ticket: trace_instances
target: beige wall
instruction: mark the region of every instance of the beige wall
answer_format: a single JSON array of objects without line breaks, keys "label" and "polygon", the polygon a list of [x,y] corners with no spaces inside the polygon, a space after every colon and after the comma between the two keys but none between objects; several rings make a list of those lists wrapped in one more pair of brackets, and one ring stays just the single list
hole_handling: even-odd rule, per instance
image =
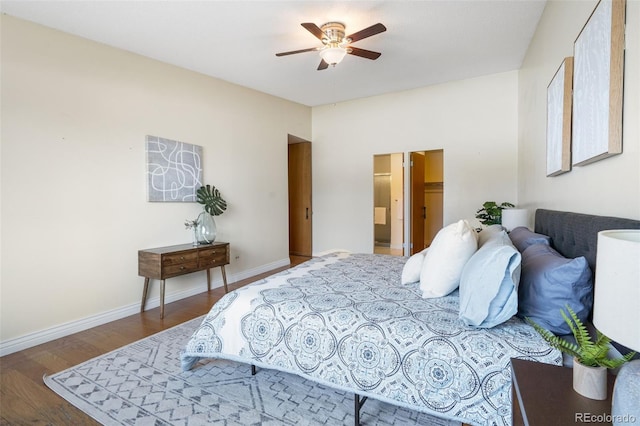
[{"label": "beige wall", "polygon": [[371,252],[373,239],[373,155],[389,153],[444,149],[444,225],[462,218],[474,218],[475,213],[485,200],[514,201],[517,197],[517,99],[518,75],[516,71],[353,101],[313,108],[313,217],[314,253],[334,248],[346,249],[358,252]]},{"label": "beige wall", "polygon": [[[219,240],[231,242],[231,265],[226,269],[232,280],[288,262],[287,134],[311,140],[311,110],[307,107],[7,16],[2,16],[2,158],[1,343],[20,337],[28,345],[30,334],[88,319],[87,326],[138,311],[143,281],[137,275],[137,249],[191,242],[183,221],[195,218],[202,207],[195,203],[151,203],[146,201],[145,136],[149,134],[204,146],[204,181],[220,189],[230,208],[218,218]],[[167,280],[167,301],[205,290],[203,273]],[[159,285],[155,282],[150,297],[157,307]],[[220,286],[220,274],[216,270],[213,280]]]},{"label": "beige wall", "polygon": [[595,1],[549,1],[547,5],[520,72],[519,100],[518,202],[532,210],[539,207],[596,214],[618,216],[640,219],[640,20],[640,0],[627,0],[623,138],[623,153],[583,167],[576,167],[571,171],[557,177],[546,178],[546,88],[565,56],[573,56],[573,43],[596,5]]}]

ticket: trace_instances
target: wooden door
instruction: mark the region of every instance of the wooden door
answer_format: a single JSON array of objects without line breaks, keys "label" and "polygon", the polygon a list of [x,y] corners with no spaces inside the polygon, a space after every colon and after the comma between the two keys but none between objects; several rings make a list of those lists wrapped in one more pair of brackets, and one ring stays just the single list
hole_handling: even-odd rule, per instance
[{"label": "wooden door", "polygon": [[426,211],[424,191],[425,167],[425,156],[417,152],[411,152],[410,157],[411,201],[411,254],[417,253],[426,248],[424,238],[425,232],[424,230]]},{"label": "wooden door", "polygon": [[312,181],[311,174],[311,142],[298,142],[288,144],[288,177],[289,199],[289,250],[291,255],[304,256],[312,256],[312,224],[311,185]]},{"label": "wooden door", "polygon": [[426,218],[425,227],[425,246],[430,246],[437,233],[443,228],[443,189],[441,184],[427,184],[425,191]]}]

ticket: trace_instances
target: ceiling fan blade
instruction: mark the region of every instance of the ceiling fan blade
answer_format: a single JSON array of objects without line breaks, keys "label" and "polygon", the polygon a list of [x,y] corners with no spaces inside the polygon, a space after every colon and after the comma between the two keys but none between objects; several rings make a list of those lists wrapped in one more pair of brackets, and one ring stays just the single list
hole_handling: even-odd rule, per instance
[{"label": "ceiling fan blade", "polygon": [[353,47],[349,47],[350,51],[348,51],[348,55],[349,54],[369,59],[374,60],[380,57],[381,53],[359,48]]},{"label": "ceiling fan blade", "polygon": [[312,23],[301,23],[302,26],[310,32],[316,37],[321,40],[325,35],[323,32],[316,24]]},{"label": "ceiling fan blade", "polygon": [[322,59],[317,69],[318,70],[323,70],[328,68],[329,66],[329,64],[323,60]]},{"label": "ceiling fan blade", "polygon": [[386,27],[380,23],[378,23],[355,33],[351,35],[347,36],[347,38],[351,39],[351,43],[380,33],[386,31]]},{"label": "ceiling fan blade", "polygon": [[317,48],[307,48],[309,49],[304,49],[291,51],[276,53],[276,56],[283,56],[301,53],[312,51],[316,51],[319,49]]}]

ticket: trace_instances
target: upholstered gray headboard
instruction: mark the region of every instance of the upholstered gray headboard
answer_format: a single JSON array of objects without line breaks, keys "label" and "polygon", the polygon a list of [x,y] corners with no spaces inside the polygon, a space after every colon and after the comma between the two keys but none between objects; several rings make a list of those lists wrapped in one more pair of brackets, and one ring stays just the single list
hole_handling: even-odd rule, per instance
[{"label": "upholstered gray headboard", "polygon": [[[592,215],[568,212],[538,209],[535,215],[535,232],[550,236],[553,247],[565,257],[574,258],[584,255],[595,277],[595,271],[597,248],[597,235],[599,231],[610,229],[640,229],[640,221],[630,219]],[[631,352],[631,350],[614,342],[611,343],[623,354]],[[640,359],[640,353],[633,358]],[[597,288],[597,281],[593,285]]]},{"label": "upholstered gray headboard", "polygon": [[552,210],[538,209],[535,214],[535,232],[550,236],[553,247],[564,256],[570,258],[585,256],[591,269],[595,273],[597,245],[597,235],[599,231],[610,229],[640,229],[640,221],[622,218],[592,215]]}]

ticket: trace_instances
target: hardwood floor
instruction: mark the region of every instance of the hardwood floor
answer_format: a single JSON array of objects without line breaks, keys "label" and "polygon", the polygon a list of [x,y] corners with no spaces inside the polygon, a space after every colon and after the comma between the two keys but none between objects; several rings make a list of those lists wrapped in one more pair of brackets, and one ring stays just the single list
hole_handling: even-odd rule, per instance
[{"label": "hardwood floor", "polygon": [[[42,379],[43,375],[55,373],[153,334],[207,313],[213,304],[225,294],[223,288],[217,288],[207,292],[165,305],[165,317],[161,320],[157,308],[21,351],[0,358],[0,425],[94,425],[99,424],[67,402],[45,386]],[[235,289],[284,269],[285,267],[229,285],[229,290]],[[295,256],[291,258],[292,266],[309,259]]]},{"label": "hardwood floor", "polygon": [[389,247],[375,246],[374,247],[374,253],[377,254],[387,254],[397,256],[403,256],[403,249],[394,249]]}]

